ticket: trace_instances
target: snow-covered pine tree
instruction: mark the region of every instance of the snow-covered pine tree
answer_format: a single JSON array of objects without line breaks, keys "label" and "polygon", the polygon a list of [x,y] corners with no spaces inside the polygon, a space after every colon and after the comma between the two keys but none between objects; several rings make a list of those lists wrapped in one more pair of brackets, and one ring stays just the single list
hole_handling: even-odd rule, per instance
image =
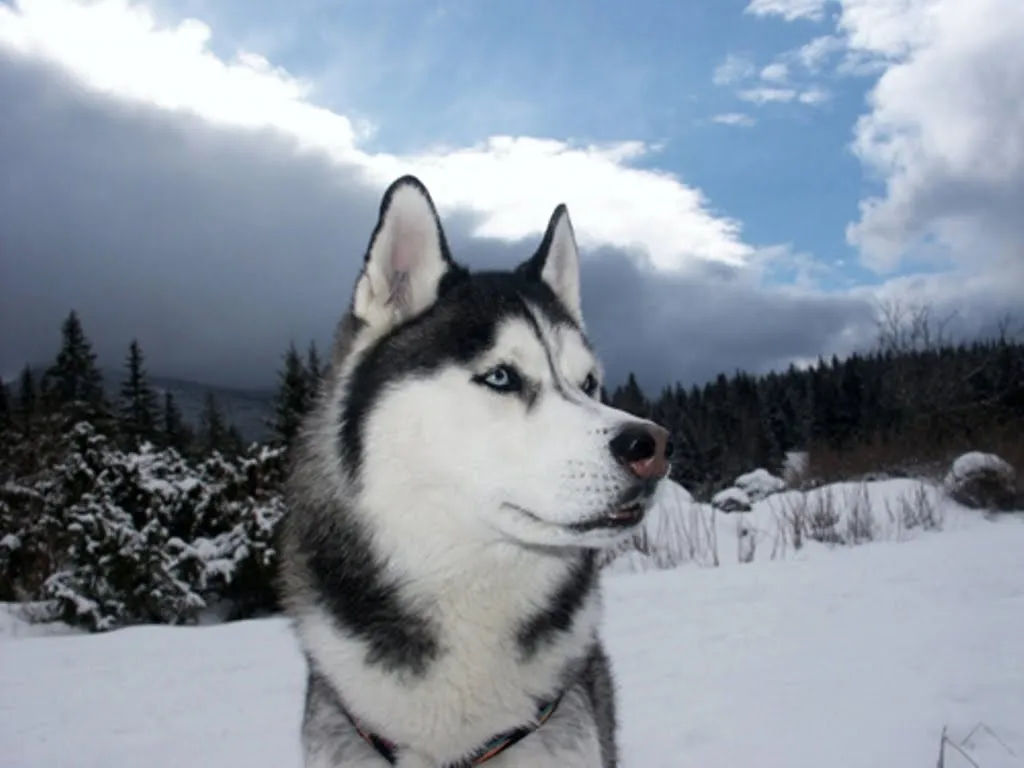
[{"label": "snow-covered pine tree", "polygon": [[284,464],[285,448],[254,445],[231,460],[216,453],[204,460],[199,467],[200,482],[207,491],[207,502],[197,509],[195,527],[198,533],[190,543],[194,556],[203,563],[201,583],[204,596],[210,604],[217,604],[222,614],[231,619],[249,617],[277,610],[277,598],[274,582],[277,557],[276,530],[284,511],[280,489]]},{"label": "snow-covered pine tree", "polygon": [[59,520],[54,517],[49,499],[52,468],[64,449],[60,418],[47,412],[41,399],[32,369],[26,366],[19,376],[17,397],[0,454],[0,600],[25,600],[37,598],[43,581],[51,571],[56,558],[63,549],[63,531]]},{"label": "snow-covered pine tree", "polygon": [[25,477],[13,473],[8,470],[0,480],[0,601],[24,601],[40,598],[42,583],[53,570],[57,559],[64,550],[65,533],[59,519],[53,515],[49,497],[49,474]]},{"label": "snow-covered pine tree", "polygon": [[156,395],[150,385],[147,377],[142,350],[137,340],[133,339],[130,344],[128,354],[125,361],[125,378],[121,384],[119,410],[121,433],[128,448],[136,451],[143,442],[156,442],[159,415]]},{"label": "snow-covered pine tree", "polygon": [[279,388],[275,398],[275,416],[272,428],[274,442],[289,448],[298,433],[302,418],[308,409],[310,400],[310,385],[309,374],[293,341],[284,355],[284,367],[279,372]]},{"label": "snow-covered pine tree", "polygon": [[67,538],[66,555],[43,585],[43,594],[57,604],[61,620],[97,632],[137,623],[187,623],[205,606],[179,556],[182,546],[171,536],[171,526],[179,508],[195,485],[195,477],[170,477],[158,468],[167,458],[173,466],[175,454],[155,454],[147,443],[140,454],[120,452],[107,437],[97,432],[89,422],[81,421],[75,427],[70,448],[55,469],[53,508],[59,510]]}]

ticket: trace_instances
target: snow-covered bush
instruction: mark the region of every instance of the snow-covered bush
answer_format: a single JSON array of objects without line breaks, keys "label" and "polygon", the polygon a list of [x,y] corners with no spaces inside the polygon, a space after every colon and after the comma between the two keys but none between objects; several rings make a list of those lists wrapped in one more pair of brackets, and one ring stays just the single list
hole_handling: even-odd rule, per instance
[{"label": "snow-covered bush", "polygon": [[283,500],[278,490],[284,475],[284,449],[257,445],[230,463],[216,454],[202,464],[200,469],[208,485],[217,491],[203,510],[198,529],[199,534],[191,539],[187,552],[202,565],[200,576],[202,593],[216,595],[217,601],[227,605],[229,617],[251,616],[273,610],[278,603],[274,585],[277,557],[275,532],[285,510]]},{"label": "snow-covered bush", "polygon": [[724,513],[749,512],[752,508],[751,499],[746,492],[739,488],[735,487],[731,487],[722,490],[715,494],[711,501],[712,506],[718,510]]},{"label": "snow-covered bush", "polygon": [[59,521],[46,513],[47,505],[45,489],[37,488],[14,479],[10,479],[0,485],[0,546],[0,601],[23,601],[31,598],[34,591],[53,570],[55,557],[62,549],[60,542],[63,534]]},{"label": "snow-covered bush", "polygon": [[[64,452],[44,474],[5,482],[0,489],[0,518],[5,534],[0,541],[0,584],[4,599],[45,600],[57,608],[53,618],[97,632],[135,623],[186,623],[195,621],[204,610],[215,606],[231,617],[244,617],[274,609],[277,601],[272,579],[277,562],[273,536],[284,509],[278,490],[282,471],[282,449],[257,446],[231,459],[214,453],[196,465],[171,449],[159,450],[145,442],[134,452],[122,450],[84,421],[70,431]],[[25,572],[29,567],[42,574],[30,579]]]},{"label": "snow-covered bush", "polygon": [[1022,501],[1018,496],[1016,471],[1010,464],[995,454],[978,452],[969,452],[958,457],[953,463],[944,481],[944,486],[948,495],[955,501],[968,508],[1007,511],[1018,508]]},{"label": "snow-covered bush", "polygon": [[752,503],[774,494],[783,491],[788,487],[785,480],[772,474],[763,468],[759,468],[735,478],[734,486],[744,492]]},{"label": "snow-covered bush", "polygon": [[[206,603],[178,569],[178,560],[169,544],[176,507],[169,507],[150,485],[143,469],[161,463],[152,459],[144,464],[115,448],[85,421],[75,426],[74,447],[54,470],[56,481],[54,510],[66,533],[67,555],[44,583],[42,597],[56,601],[62,621],[98,632],[133,623],[181,623],[190,621]],[[169,464],[177,457],[168,451]]]}]

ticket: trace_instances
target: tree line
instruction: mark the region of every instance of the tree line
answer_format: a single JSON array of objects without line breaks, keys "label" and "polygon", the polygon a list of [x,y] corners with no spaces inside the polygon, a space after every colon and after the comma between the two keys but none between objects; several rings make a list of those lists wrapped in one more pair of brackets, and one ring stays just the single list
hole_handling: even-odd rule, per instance
[{"label": "tree line", "polygon": [[935,328],[927,308],[904,310],[888,308],[874,350],[845,357],[819,358],[814,365],[758,375],[738,371],[699,385],[666,387],[656,394],[646,394],[633,374],[606,397],[615,406],[664,424],[674,435],[673,477],[702,499],[727,486],[740,474],[759,466],[779,473],[789,452],[807,452],[810,461],[809,472],[823,482],[873,474],[934,475],[956,455],[968,450],[991,450],[1024,470],[1024,342],[1004,324],[990,337],[954,344]]},{"label": "tree line", "polygon": [[[61,324],[59,349],[52,363],[39,374],[27,366],[10,386],[0,381],[0,601],[37,601],[53,610],[50,617],[98,630],[145,622],[174,623],[194,621],[206,611],[230,619],[275,611],[276,525],[285,512],[280,492],[290,447],[326,373],[314,343],[301,352],[293,342],[283,354],[267,439],[247,445],[210,393],[195,425],[187,424],[171,393],[159,394],[150,382],[141,345],[133,340],[126,352],[121,383],[110,397],[79,316],[72,311]],[[990,450],[1024,468],[1024,342],[1007,331],[956,345],[932,331],[926,315],[887,325],[873,351],[759,375],[739,371],[699,385],[676,384],[648,394],[634,375],[602,396],[605,402],[664,424],[674,435],[673,478],[704,499],[754,467],[778,471],[790,451],[808,451],[812,478],[829,481],[877,473],[926,473],[964,450]]]}]

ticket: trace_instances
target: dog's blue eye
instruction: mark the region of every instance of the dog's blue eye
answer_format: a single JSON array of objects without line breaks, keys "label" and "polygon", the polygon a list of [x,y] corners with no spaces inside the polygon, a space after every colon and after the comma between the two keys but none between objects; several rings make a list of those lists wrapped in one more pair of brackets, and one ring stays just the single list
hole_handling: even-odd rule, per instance
[{"label": "dog's blue eye", "polygon": [[475,378],[476,381],[497,391],[504,392],[512,392],[520,390],[522,384],[521,379],[515,369],[510,366],[504,365],[500,365],[491,369],[485,373]]},{"label": "dog's blue eye", "polygon": [[587,396],[593,396],[597,391],[598,387],[598,383],[595,376],[592,374],[588,374],[581,386],[582,389]]}]

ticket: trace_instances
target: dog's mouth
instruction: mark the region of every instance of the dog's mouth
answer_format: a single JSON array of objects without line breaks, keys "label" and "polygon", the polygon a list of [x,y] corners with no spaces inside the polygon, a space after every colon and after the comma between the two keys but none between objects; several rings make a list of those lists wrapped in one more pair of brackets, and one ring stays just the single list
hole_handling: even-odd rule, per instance
[{"label": "dog's mouth", "polygon": [[606,516],[610,527],[616,527],[636,525],[643,521],[648,507],[640,500],[636,500],[626,504],[616,507],[609,511]]},{"label": "dog's mouth", "polygon": [[550,526],[555,526],[578,534],[594,532],[620,530],[634,527],[642,523],[652,502],[652,496],[642,495],[611,507],[603,513],[572,523],[553,523],[520,506],[510,503],[503,505],[535,522]]},{"label": "dog's mouth", "polygon": [[650,505],[650,497],[640,497],[620,504],[611,508],[603,514],[571,524],[567,527],[576,532],[582,533],[601,530],[611,530],[635,527],[643,522]]}]

